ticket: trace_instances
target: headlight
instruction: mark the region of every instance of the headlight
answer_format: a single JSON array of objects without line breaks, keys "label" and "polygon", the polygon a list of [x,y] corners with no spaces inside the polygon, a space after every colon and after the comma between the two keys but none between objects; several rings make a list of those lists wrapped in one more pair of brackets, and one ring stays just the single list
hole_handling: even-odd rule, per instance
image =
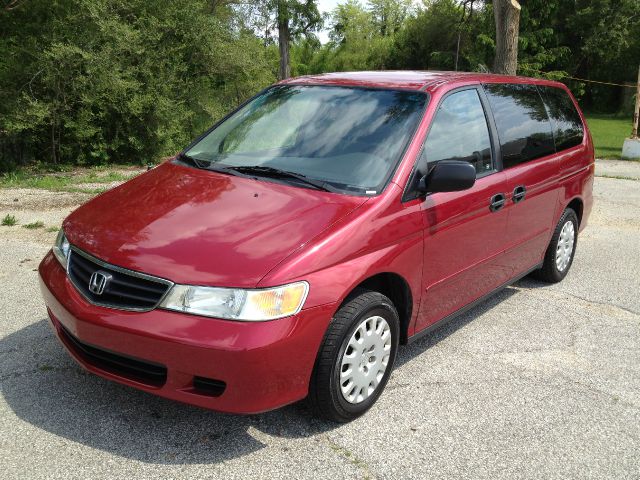
[{"label": "headlight", "polygon": [[296,314],[301,310],[308,293],[309,287],[307,282],[297,282],[279,287],[264,289],[235,289],[179,285],[174,285],[169,293],[160,305],[161,308],[217,318],[247,321],[262,321],[280,318]]},{"label": "headlight", "polygon": [[62,229],[60,229],[55,243],[53,247],[53,252],[56,257],[65,269],[67,268],[67,265],[70,248],[70,245]]}]

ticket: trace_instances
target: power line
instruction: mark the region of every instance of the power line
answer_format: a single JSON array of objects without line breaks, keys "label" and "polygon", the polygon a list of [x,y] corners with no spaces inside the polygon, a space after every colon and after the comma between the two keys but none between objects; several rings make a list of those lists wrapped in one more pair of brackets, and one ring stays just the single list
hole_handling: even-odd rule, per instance
[{"label": "power line", "polygon": [[[601,84],[605,85],[616,86],[635,89],[637,85],[631,84],[622,84],[610,82],[592,80],[579,78],[563,74],[557,74],[557,76],[562,77],[559,79],[570,79],[582,82]],[[553,74],[553,72],[547,72],[541,71],[524,65],[523,69],[547,75]]]}]

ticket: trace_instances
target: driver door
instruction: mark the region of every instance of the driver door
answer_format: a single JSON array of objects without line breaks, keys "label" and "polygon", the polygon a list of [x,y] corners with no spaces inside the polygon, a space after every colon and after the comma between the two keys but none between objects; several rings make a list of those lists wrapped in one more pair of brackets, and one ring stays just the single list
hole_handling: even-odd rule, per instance
[{"label": "driver door", "polygon": [[474,86],[452,91],[442,99],[431,125],[419,161],[420,171],[428,171],[431,166],[442,160],[464,160],[473,164],[477,173],[476,184],[470,189],[458,192],[440,192],[427,195],[421,206],[425,231],[424,240],[423,295],[415,329],[416,333],[497,288],[509,280],[514,272],[511,266],[504,263],[504,254],[507,224],[506,197],[506,176],[500,170],[488,120],[485,97],[482,91]]}]

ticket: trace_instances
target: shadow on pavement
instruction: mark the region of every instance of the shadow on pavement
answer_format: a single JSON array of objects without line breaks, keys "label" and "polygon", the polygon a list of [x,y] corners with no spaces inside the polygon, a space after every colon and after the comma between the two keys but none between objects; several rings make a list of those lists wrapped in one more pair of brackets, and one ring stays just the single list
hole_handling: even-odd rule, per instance
[{"label": "shadow on pavement", "polygon": [[41,320],[0,340],[0,382],[4,399],[19,418],[37,427],[70,440],[123,457],[156,464],[215,463],[245,455],[266,446],[247,431],[251,428],[270,435],[290,437],[307,437],[331,428],[331,424],[310,419],[302,405],[295,405],[262,415],[242,416],[227,415],[174,402],[111,382],[86,372],[67,355],[49,327],[48,320]]},{"label": "shadow on pavement", "polygon": [[[432,346],[444,340],[483,314],[489,311],[512,296],[517,294],[518,290],[511,287],[507,287],[473,308],[457,317],[407,346],[401,347],[398,351],[398,356],[396,360],[395,368],[399,368],[403,365],[422,353]],[[515,285],[523,286],[520,281]]]},{"label": "shadow on pavement", "polygon": [[[261,433],[278,437],[295,438],[309,437],[333,429],[338,425],[311,418],[303,402],[261,415],[241,416],[226,415],[167,400],[117,384],[85,372],[65,352],[51,331],[47,320],[41,320],[0,340],[0,381],[4,399],[19,418],[37,427],[75,442],[119,456],[153,464],[215,463],[249,454],[266,446],[259,439]],[[490,299],[408,347],[399,349],[398,368],[514,294],[518,291],[509,287]]]}]

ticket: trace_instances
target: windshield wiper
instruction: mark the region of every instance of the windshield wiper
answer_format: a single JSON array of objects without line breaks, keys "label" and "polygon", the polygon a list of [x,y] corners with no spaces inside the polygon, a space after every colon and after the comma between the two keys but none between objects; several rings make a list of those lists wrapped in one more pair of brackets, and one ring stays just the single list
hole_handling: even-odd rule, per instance
[{"label": "windshield wiper", "polygon": [[207,165],[206,165],[199,160],[195,158],[184,153],[179,153],[177,159],[185,163],[191,164],[191,165],[197,167],[195,168],[203,169],[207,168]]},{"label": "windshield wiper", "polygon": [[338,190],[330,186],[325,182],[312,179],[302,174],[288,171],[268,166],[254,165],[256,166],[236,166],[232,167],[228,166],[223,169],[226,171],[237,172],[241,174],[255,175],[273,178],[287,178],[296,180],[301,183],[308,185],[316,189],[328,192],[336,192]]}]

